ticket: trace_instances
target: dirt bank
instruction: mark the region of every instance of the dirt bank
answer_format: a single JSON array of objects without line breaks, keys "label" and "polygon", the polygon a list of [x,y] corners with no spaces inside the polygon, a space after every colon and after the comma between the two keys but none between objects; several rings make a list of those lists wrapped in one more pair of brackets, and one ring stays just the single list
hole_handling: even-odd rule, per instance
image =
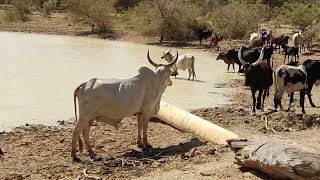
[{"label": "dirt bank", "polygon": [[[91,143],[97,153],[102,156],[102,161],[91,162],[86,151],[78,156],[83,160],[79,163],[72,162],[70,156],[70,143],[71,133],[74,126],[73,120],[61,121],[56,127],[49,127],[40,125],[20,127],[15,129],[11,132],[0,134],[0,145],[5,154],[5,160],[0,163],[0,179],[72,179],[76,178],[85,179],[85,174],[106,179],[133,179],[137,178],[146,179],[253,179],[269,178],[253,170],[241,168],[233,163],[234,155],[227,147],[208,142],[191,134],[182,132],[167,125],[157,122],[151,122],[149,128],[149,140],[154,148],[152,152],[144,152],[136,147],[137,121],[133,118],[123,120],[123,124],[118,130],[103,124],[95,123],[91,130]],[[243,76],[239,75],[237,79],[224,86],[233,87],[237,92],[233,98],[233,104],[217,108],[206,108],[195,110],[191,112],[229,130],[247,138],[253,138],[257,136],[274,136],[293,140],[299,143],[304,143],[320,149],[320,143],[317,136],[320,132],[320,117],[318,108],[311,108],[307,100],[306,105],[307,116],[302,114],[298,104],[298,96],[296,96],[292,111],[271,113],[273,94],[272,88],[265,106],[265,112],[259,112],[255,115],[250,115],[251,101],[251,93],[243,84]],[[11,24],[0,25],[0,30],[46,33],[73,35],[71,26],[67,26],[66,22],[61,22],[66,29],[56,30],[38,24],[33,25],[31,20],[30,24]],[[320,105],[320,93],[319,88],[315,88],[313,92],[314,103]],[[319,58],[319,54],[306,52],[299,61],[309,58]],[[283,55],[275,54],[275,68],[283,63]],[[147,41],[141,36],[133,36],[134,41]],[[221,45],[226,47],[227,43]],[[269,122],[266,128],[266,121]]]}]

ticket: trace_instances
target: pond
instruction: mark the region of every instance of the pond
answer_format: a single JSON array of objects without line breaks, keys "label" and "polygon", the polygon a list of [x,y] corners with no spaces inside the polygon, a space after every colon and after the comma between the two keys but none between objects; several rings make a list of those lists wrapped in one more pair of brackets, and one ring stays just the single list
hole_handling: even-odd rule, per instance
[{"label": "pond", "polygon": [[[26,123],[33,124],[39,124],[54,125],[59,120],[66,120],[74,116],[73,97],[73,91],[79,84],[93,77],[107,77],[126,78],[136,75],[139,67],[144,66],[153,67],[147,62],[146,55],[149,48],[152,60],[164,63],[160,57],[165,48],[156,46],[151,46],[127,42],[123,42],[89,38],[34,34],[4,32],[0,32],[0,44],[1,56],[0,65],[1,69],[0,106],[0,131],[7,130]],[[180,73],[177,79],[173,78],[173,86],[167,88],[163,96],[164,100],[179,107],[187,110],[204,107],[212,107],[222,105],[229,102],[228,94],[233,92],[229,89],[223,88],[222,85],[236,76],[232,73],[226,73],[226,65],[221,61],[215,61],[216,57],[212,53],[197,49],[178,49],[179,54],[191,53],[196,57],[195,64],[197,80],[193,81],[185,80],[188,76],[188,71],[178,73]]]}]

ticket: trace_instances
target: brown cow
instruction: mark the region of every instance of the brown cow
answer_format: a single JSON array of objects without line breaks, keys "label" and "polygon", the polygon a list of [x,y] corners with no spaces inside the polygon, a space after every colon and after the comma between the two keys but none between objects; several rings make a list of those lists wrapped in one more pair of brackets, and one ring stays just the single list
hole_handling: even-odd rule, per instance
[{"label": "brown cow", "polygon": [[271,43],[271,45],[275,44],[275,46],[274,50],[276,51],[278,45],[279,52],[280,54],[280,50],[282,45],[286,45],[288,44],[289,36],[286,36],[282,34],[281,36],[272,36]]}]

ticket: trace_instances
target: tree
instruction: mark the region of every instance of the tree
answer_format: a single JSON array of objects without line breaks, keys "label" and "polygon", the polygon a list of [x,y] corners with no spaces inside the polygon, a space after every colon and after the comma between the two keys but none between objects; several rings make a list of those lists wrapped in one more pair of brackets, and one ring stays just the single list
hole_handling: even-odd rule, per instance
[{"label": "tree", "polygon": [[124,20],[130,28],[141,32],[148,35],[156,35],[160,36],[160,42],[162,42],[165,37],[171,39],[177,39],[182,38],[192,33],[192,23],[196,22],[196,19],[202,16],[201,8],[192,2],[192,0],[177,0],[173,1],[169,0],[155,0],[153,1],[142,1],[135,7],[131,10],[127,11],[124,16]]}]

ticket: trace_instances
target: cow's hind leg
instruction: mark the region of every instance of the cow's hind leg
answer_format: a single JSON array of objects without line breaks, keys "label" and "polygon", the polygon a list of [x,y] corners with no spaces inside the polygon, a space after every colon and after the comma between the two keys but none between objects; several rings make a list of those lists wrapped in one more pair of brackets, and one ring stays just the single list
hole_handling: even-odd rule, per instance
[{"label": "cow's hind leg", "polygon": [[79,140],[80,136],[80,134],[82,131],[87,125],[87,123],[85,123],[85,121],[79,118],[79,120],[77,124],[73,130],[72,136],[71,151],[71,156],[75,162],[76,161],[79,162],[80,160],[80,159],[76,157],[76,149],[77,141]]},{"label": "cow's hind leg", "polygon": [[293,91],[290,95],[290,99],[289,106],[287,110],[287,112],[289,112],[293,101],[293,97],[294,93]]},{"label": "cow's hind leg", "polygon": [[144,149],[148,149],[147,150],[152,148],[152,146],[148,143],[147,136],[148,126],[150,117],[152,116],[148,115],[145,115],[143,119],[143,141]]},{"label": "cow's hind leg", "polygon": [[90,129],[94,121],[94,119],[92,120],[90,120],[87,127],[84,128],[82,132],[84,139],[85,144],[91,158],[95,160],[97,160],[96,155],[92,149],[90,145],[89,139],[89,135]]},{"label": "cow's hind leg", "polygon": [[255,112],[256,99],[255,96],[256,90],[252,90],[251,88],[252,95],[253,105],[252,110],[252,114],[256,113]]}]

